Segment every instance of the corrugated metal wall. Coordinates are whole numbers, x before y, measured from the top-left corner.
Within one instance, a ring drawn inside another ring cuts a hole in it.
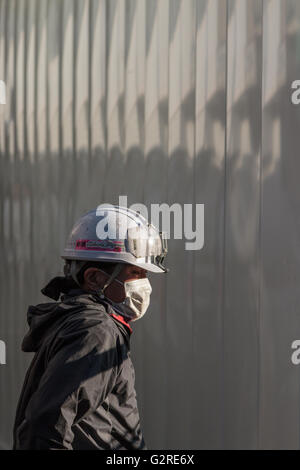
[[[0,256],[0,338],[7,344],[7,364],[0,366],[0,447],[7,448],[11,445],[14,411],[29,359],[19,348],[25,329],[26,306],[43,300],[38,291],[49,278],[61,272],[60,249],[76,217],[102,202],[117,203],[119,195],[128,195],[128,203],[205,203],[205,244],[201,251],[185,251],[185,240],[170,240],[168,264],[171,270],[167,276],[152,276],[153,291],[151,308],[142,321],[135,324],[132,345],[139,404],[145,436],[149,448],[299,448],[299,370],[290,362],[292,340],[300,338],[300,271],[299,110],[290,101],[291,82],[300,78],[300,2],[291,0],[0,0],[0,77],[7,85],[6,105],[0,105]]]

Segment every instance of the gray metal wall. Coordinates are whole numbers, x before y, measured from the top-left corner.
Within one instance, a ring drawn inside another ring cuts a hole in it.
[[[0,77],[7,85],[7,104],[0,106],[0,309],[0,338],[7,344],[7,365],[0,365],[0,447],[10,447],[15,406],[30,358],[19,350],[26,327],[26,306],[43,300],[39,290],[49,278],[61,272],[60,249],[76,217],[102,202],[117,203],[119,195],[128,195],[128,203],[205,203],[205,243],[201,251],[185,251],[184,240],[169,240],[168,276],[152,276],[153,292],[149,313],[134,325],[132,344],[139,404],[145,437],[149,448],[299,448],[299,369],[291,363],[291,342],[300,338],[300,271],[299,110],[290,101],[292,80],[300,79],[300,0],[0,0]]]

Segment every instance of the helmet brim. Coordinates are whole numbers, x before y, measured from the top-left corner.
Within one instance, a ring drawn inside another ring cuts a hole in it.
[[[64,256],[62,255],[61,257],[66,260],[87,261],[85,262],[91,261],[105,263],[105,262],[110,263],[118,263],[127,264],[139,267],[147,271],[155,273],[163,273],[167,272],[167,269],[164,269],[152,263],[143,262],[139,262],[131,260],[125,261],[121,259],[115,258],[117,257],[104,259],[105,258],[98,258],[98,259],[93,256],[85,256],[81,254],[82,255],[73,256],[67,257],[69,256]]]

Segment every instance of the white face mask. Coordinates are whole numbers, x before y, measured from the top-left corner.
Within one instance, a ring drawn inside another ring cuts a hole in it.
[[[152,290],[151,284],[147,278],[143,278],[130,281],[126,281],[124,284],[125,296],[126,294],[125,300],[121,303],[117,304],[122,310],[125,316],[129,317],[131,321],[135,321],[141,318],[146,312],[150,302],[150,297]]]
[[[150,297],[152,290],[152,288],[148,278],[142,278],[129,281],[122,282],[115,278],[114,280],[120,284],[124,286],[125,294],[125,301],[118,303],[114,302],[110,299],[108,299],[110,302],[119,312],[130,320],[135,321],[141,318],[146,312],[150,302]]]

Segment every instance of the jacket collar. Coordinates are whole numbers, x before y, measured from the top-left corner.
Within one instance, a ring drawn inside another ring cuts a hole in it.
[[[122,315],[116,312],[111,305],[108,300],[101,298],[98,294],[94,293],[90,293],[85,291],[78,286],[76,284],[73,280],[70,280],[65,277],[61,277],[57,276],[49,281],[48,283],[41,291],[44,295],[49,297],[57,301],[59,298],[63,302],[70,300],[72,298],[76,298],[77,302],[81,301],[83,303],[92,303],[105,304],[106,310],[122,330],[123,327],[129,335],[132,333],[132,328]]]
[[[89,293],[79,288],[77,289],[72,289],[66,294],[61,296],[61,301],[63,302],[67,301],[72,298],[76,298],[76,302],[91,303],[95,303],[99,304],[104,305],[107,312],[113,319],[118,325],[122,329],[121,325],[123,325],[123,329],[125,327],[127,333],[132,334],[133,330],[129,324],[122,315],[118,313],[114,310],[112,306],[106,299],[102,299],[98,294],[94,293]]]

